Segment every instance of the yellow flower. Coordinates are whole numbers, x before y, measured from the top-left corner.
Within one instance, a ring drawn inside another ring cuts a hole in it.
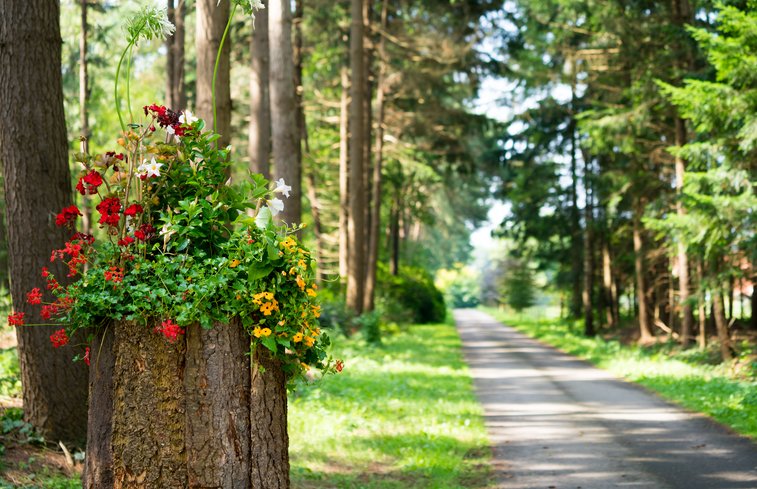
[[[303,334],[299,332],[294,335],[293,340],[296,343],[301,342],[303,339]]]
[[[315,339],[309,336],[305,336],[304,339],[304,343],[305,343],[307,347],[312,347],[315,341]]]
[[[265,296],[264,296],[266,300],[272,300],[274,298],[274,294],[270,292],[265,292]]]
[[[304,261],[305,260],[300,259],[299,261],[298,259],[297,266],[305,269],[306,265]]]
[[[313,314],[316,318],[319,318],[321,315],[321,306],[319,305],[313,305],[311,306]]]
[[[261,331],[261,336],[267,337],[271,335],[272,332],[270,328],[263,328]]]
[[[241,262],[239,261],[241,260],[235,259],[231,261],[229,265],[230,268],[234,268],[238,266]]]
[[[307,295],[311,297],[316,297],[317,295],[317,294],[313,288],[309,288],[308,290],[307,288]]]
[[[305,371],[309,371],[311,367],[306,364],[302,362],[301,361],[301,365]]]
[[[258,338],[261,336],[262,332],[261,328],[259,327],[255,327],[253,331],[253,335],[257,338]]]
[[[297,275],[296,280],[297,285],[298,285],[301,290],[304,290],[306,284],[302,277],[299,275]]]
[[[260,306],[260,311],[266,316],[270,316],[275,307],[274,303],[272,302],[266,302]]]

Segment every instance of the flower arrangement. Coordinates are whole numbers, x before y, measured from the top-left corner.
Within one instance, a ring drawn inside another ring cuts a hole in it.
[[[73,282],[63,287],[47,267],[41,273],[55,301],[44,302],[40,287],[28,292],[27,302],[41,306],[41,317],[64,326],[50,337],[54,347],[64,346],[77,330],[112,320],[160,321],[154,332],[173,344],[179,341],[187,325],[196,322],[208,329],[238,316],[251,337],[252,347],[261,344],[282,360],[288,374],[297,374],[312,367],[335,370],[324,349],[329,341],[317,326],[320,313],[311,254],[294,236],[299,228],[275,224],[273,217],[285,207],[279,196],[288,197],[291,189],[282,179],[272,184],[256,173],[237,185],[228,184],[229,150],[216,147],[217,134],[204,130],[204,123],[188,111],[176,112],[164,106],[152,105],[143,108],[146,119],[141,125],[133,124],[118,142],[120,150],[98,155],[76,154],[76,159],[82,169],[75,188],[82,196],[99,201],[95,207],[102,239],[75,230],[81,211],[75,206],[66,207],[56,217],[56,225],[70,229],[71,238],[62,249],[52,250],[50,261],[64,263]],[[9,324],[24,325],[23,313],[9,315]],[[79,356],[88,363],[88,350]]]

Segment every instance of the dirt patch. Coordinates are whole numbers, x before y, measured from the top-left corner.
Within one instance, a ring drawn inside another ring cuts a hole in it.
[[[14,487],[25,487],[37,483],[42,478],[48,478],[57,476],[69,478],[81,476],[82,464],[70,465],[61,449],[55,450],[49,448],[25,444],[5,446],[5,452],[0,459],[0,476],[5,482],[10,483]]]

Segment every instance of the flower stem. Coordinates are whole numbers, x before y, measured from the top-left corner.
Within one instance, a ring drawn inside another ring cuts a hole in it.
[[[134,118],[131,105],[130,87],[131,69],[133,50],[134,45],[132,44],[129,49],[129,53],[127,61],[126,86],[127,96],[126,95],[127,102],[128,112],[129,110],[130,123],[134,123]]]
[[[221,40],[219,44],[214,67],[212,82],[212,98],[213,120],[213,131],[217,133],[217,120],[216,97],[216,81],[222,50],[230,28],[231,23],[237,7],[237,3],[234,3],[228,18],[226,26]]]
[[[124,59],[132,46],[131,41],[124,50],[118,62],[116,72],[114,86],[114,92],[115,106],[123,134],[126,132],[126,127],[124,123],[123,118],[120,107],[120,99],[118,90],[118,86],[121,68]]]

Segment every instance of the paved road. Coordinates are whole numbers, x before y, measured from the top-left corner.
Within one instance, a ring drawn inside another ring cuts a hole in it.
[[[722,427],[702,416],[689,414],[630,384],[618,380],[607,373],[532,340],[478,310],[456,310],[455,317],[478,397],[484,407],[485,420],[494,452],[495,469],[503,488],[605,489],[609,488],[682,489],[757,489],[757,445],[744,438],[730,434]]]

